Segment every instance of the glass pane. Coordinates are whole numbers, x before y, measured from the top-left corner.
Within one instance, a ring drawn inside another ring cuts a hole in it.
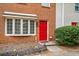
[[[79,3],[75,3],[75,11],[79,11]]]
[[[28,20],[23,20],[23,34],[28,34]]]
[[[50,7],[50,3],[42,3],[41,5],[43,6]]]
[[[32,20],[30,20],[30,34],[34,34],[34,29],[35,31],[34,26],[34,21]]]
[[[7,34],[12,34],[12,28],[13,22],[12,24],[12,19],[7,19]]]
[[[20,34],[21,32],[21,24],[20,19],[15,19],[15,34]]]
[[[78,11],[78,7],[76,5],[75,7],[75,11]]]
[[[79,3],[75,3],[75,6],[79,6]]]

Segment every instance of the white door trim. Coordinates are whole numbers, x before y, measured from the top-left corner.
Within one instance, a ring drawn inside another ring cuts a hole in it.
[[[49,41],[49,22],[47,20],[47,41]]]

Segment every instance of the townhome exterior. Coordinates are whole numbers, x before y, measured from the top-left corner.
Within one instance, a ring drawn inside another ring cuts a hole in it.
[[[79,3],[66,3],[68,4],[64,4],[64,25],[75,25],[73,26],[79,25],[76,23],[79,23]]]
[[[17,3],[9,4],[5,3],[7,4],[0,4],[0,42],[3,43],[20,43],[35,42],[39,42],[50,41],[51,39],[54,40],[54,35],[55,29],[56,25],[55,27],[56,13],[56,4],[54,3],[49,4],[33,3]]]
[[[77,26],[79,23],[79,3],[59,3],[57,4],[56,5],[56,25],[57,29],[58,27],[71,25],[74,26],[72,25]]]

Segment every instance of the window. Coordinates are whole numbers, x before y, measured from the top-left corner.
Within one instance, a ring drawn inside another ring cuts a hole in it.
[[[79,11],[79,3],[75,3],[75,11]]]
[[[42,6],[46,7],[50,7],[50,3],[41,3]]]
[[[8,34],[12,34],[12,31],[13,27],[12,29],[13,22],[12,24],[12,19],[6,19],[8,20],[7,23],[7,32]]]
[[[30,22],[30,34],[33,34],[34,32],[34,21],[32,19]]]
[[[15,34],[20,34],[21,32],[21,24],[20,19],[15,19]]]
[[[35,35],[36,33],[36,21],[34,20],[21,19],[7,19],[5,25],[6,26],[7,24],[6,30],[7,28],[6,33],[8,35],[18,36],[21,35],[19,36],[23,35],[27,36],[28,35]]]
[[[23,34],[28,34],[28,20],[23,20]]]

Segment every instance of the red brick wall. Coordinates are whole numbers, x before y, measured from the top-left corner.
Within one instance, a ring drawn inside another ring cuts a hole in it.
[[[38,16],[38,21],[41,20],[47,20],[49,23],[49,34],[47,35],[52,36],[53,36],[55,28],[55,22],[56,18],[55,20],[56,8],[56,4],[51,3],[51,7],[50,8],[48,7],[44,7],[40,5],[42,4],[38,3],[33,3],[21,4],[15,3],[17,4],[0,4],[0,43],[22,43],[26,42],[24,43],[29,42],[35,42],[35,40],[38,40],[38,26],[37,29],[37,35],[35,36],[27,36],[29,37],[25,36],[26,37],[22,36],[18,37],[9,36],[5,36],[5,17],[2,16],[4,11],[16,12],[21,13],[26,13],[37,14]]]

